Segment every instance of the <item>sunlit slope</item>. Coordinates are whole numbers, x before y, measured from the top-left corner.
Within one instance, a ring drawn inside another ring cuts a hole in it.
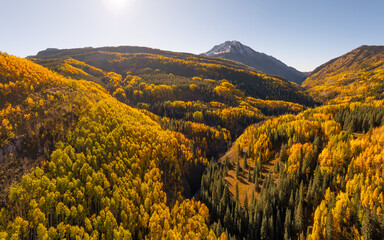
[[[120,102],[111,96],[101,87],[89,81],[70,80],[32,62],[5,54],[0,54],[1,97],[4,101],[1,107],[1,148],[2,176],[10,175],[8,171],[15,171],[19,168],[26,168],[20,175],[28,171],[20,180],[14,178],[12,186],[0,212],[0,238],[24,238],[39,239],[48,238],[141,239],[148,238],[155,239],[188,236],[193,239],[213,238],[205,222],[208,217],[208,209],[198,202],[183,199],[183,195],[190,192],[187,176],[189,170],[204,165],[207,160],[195,154],[191,149],[192,144],[182,134],[163,130],[160,125],[143,113]],[[28,159],[34,160],[35,164],[25,165]],[[2,190],[7,187],[2,177]]]
[[[307,92],[319,101],[334,103],[340,102],[357,101],[364,101],[368,98],[383,99],[384,83],[384,46],[362,46],[338,58],[332,60],[324,64],[313,71],[304,82],[303,86],[307,88]]]
[[[107,48],[94,48],[59,50],[48,50],[40,52],[35,58],[41,59],[64,58],[70,57],[105,71],[114,72],[122,75],[124,79],[129,70],[135,75],[142,73],[142,70],[153,71],[158,69],[166,73],[190,78],[195,77],[218,80],[226,79],[237,86],[248,95],[252,97],[264,99],[282,100],[299,103],[305,105],[313,103],[301,90],[298,86],[279,78],[252,71],[252,69],[242,64],[227,60],[211,58],[184,53],[178,53],[163,51],[155,49],[135,47],[111,47]]]
[[[0,54],[0,153],[2,177],[0,181],[1,187],[0,195],[3,202],[5,198],[5,191],[10,184],[34,166],[39,165],[47,158],[57,142],[65,139],[66,131],[72,128],[79,116],[89,104],[107,96],[107,92],[92,82],[69,80],[60,75],[30,61],[5,54]]]

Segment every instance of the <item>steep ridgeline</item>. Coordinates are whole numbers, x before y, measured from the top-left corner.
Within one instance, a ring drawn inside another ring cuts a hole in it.
[[[138,75],[152,73],[155,71],[189,78],[198,77],[205,79],[221,80],[226,79],[248,95],[255,98],[275,100],[283,100],[307,105],[314,104],[311,100],[301,92],[301,88],[283,79],[256,72],[252,69],[242,64],[223,59],[217,59],[185,53],[178,53],[139,47],[127,47],[84,48],[80,49],[57,50],[51,49],[39,52],[34,58],[38,59],[38,63],[45,65],[44,62],[39,60],[56,59],[60,58],[62,59],[73,58],[84,63],[108,72],[113,72],[121,75],[124,79],[128,72]],[[50,63],[45,62],[48,68]]]
[[[189,172],[194,169],[203,167],[207,162],[205,158],[193,151],[193,143],[180,133],[162,129],[159,124],[143,113],[120,102],[109,94],[101,86],[89,81],[68,79],[31,61],[0,53],[0,161],[1,179],[0,186],[2,198],[0,204],[0,239],[157,239],[178,238],[188,236],[192,239],[216,239],[206,224],[209,212],[206,206],[197,201],[184,199],[184,196],[190,196],[191,189]]]
[[[298,113],[308,106],[313,106],[314,102],[310,97],[303,93],[301,87],[283,79],[256,72],[252,69],[242,64],[224,59],[212,58],[184,53],[167,52],[148,48],[132,47],[94,48],[60,50],[47,50],[41,52],[32,60],[65,76],[77,79],[84,79],[98,83],[108,89],[110,93],[122,102],[140,109],[156,121],[160,123],[163,128],[181,132],[188,138],[194,142],[195,150],[208,157],[216,157],[227,149],[228,145],[241,134],[246,127],[274,115],[278,115],[286,113]]]
[[[372,99],[382,99],[384,90],[384,46],[362,46],[340,57],[334,59],[322,65],[313,71],[303,83],[303,87],[307,88],[307,92],[319,101],[332,103],[354,101],[366,101]]]
[[[214,46],[211,50],[205,53],[201,54],[202,55],[210,57],[215,57],[227,59],[243,63],[244,64],[264,73],[283,77],[295,83],[300,84],[305,80],[305,74],[299,71],[292,67],[288,66],[279,60],[271,56],[256,51],[247,46],[244,45],[237,41],[227,41],[219,45]]]

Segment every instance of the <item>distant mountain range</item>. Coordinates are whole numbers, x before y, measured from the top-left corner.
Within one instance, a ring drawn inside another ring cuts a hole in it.
[[[293,82],[300,84],[305,80],[306,74],[299,71],[292,67],[288,66],[279,60],[273,57],[263,53],[256,51],[249,47],[244,45],[238,41],[227,41],[219,45],[214,46],[212,49],[205,53],[200,54],[205,56],[222,58],[230,60],[237,61],[254,68],[257,70],[267,74],[277,75],[285,78]]]

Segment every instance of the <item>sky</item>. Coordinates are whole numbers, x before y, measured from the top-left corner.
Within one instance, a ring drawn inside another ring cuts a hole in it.
[[[0,51],[21,57],[32,55],[47,48],[66,48],[116,46],[126,45],[133,46],[143,46],[179,52],[188,52],[198,54],[210,50],[213,46],[229,40],[237,40],[257,51],[266,53],[301,71],[310,71],[333,58],[340,56],[362,45],[384,45],[384,1],[380,0],[210,0],[9,0],[0,0],[0,27],[1,31],[0,42]]]

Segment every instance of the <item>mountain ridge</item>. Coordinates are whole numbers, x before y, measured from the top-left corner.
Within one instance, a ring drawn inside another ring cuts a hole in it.
[[[108,72],[112,71],[125,76],[128,70],[134,73],[142,68],[160,69],[168,74],[181,75],[185,77],[202,77],[206,79],[210,79],[219,80],[226,79],[235,84],[253,97],[272,100],[285,100],[302,104],[306,102],[307,96],[303,96],[301,87],[279,76],[274,76],[261,73],[242,63],[230,60],[219,58],[214,58],[188,53],[181,53],[143,47],[125,46],[117,47],[83,48],[55,50],[48,50],[40,51],[34,58],[39,62],[43,59],[72,58]],[[280,98],[275,95],[280,91],[283,91]],[[261,87],[269,90],[267,91],[261,91]],[[271,90],[278,87],[281,90]],[[195,67],[191,63],[197,64]],[[275,91],[274,95],[271,91]],[[272,94],[265,94],[267,92]]]
[[[270,55],[260,52],[258,52],[247,46],[242,44],[238,41],[234,40],[235,41],[227,41],[221,44],[215,46],[210,50],[200,55],[211,57],[215,57],[227,59],[243,63],[244,64],[264,73],[269,74],[280,76],[285,78],[293,82],[300,84],[305,80],[305,74],[299,71],[292,67],[286,65],[286,64]]]
[[[382,98],[383,82],[382,84],[384,69],[384,46],[373,46],[363,45],[339,57],[332,59],[316,68],[306,79],[303,83],[303,87],[307,88],[307,92],[317,99],[319,101],[332,101],[349,100],[353,99],[357,100],[368,97]]]

